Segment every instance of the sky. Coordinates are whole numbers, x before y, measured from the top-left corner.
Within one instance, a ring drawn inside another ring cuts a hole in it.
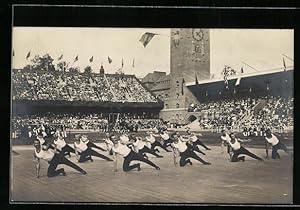
[[[42,27],[13,27],[13,44],[14,53],[12,66],[15,68],[21,68],[30,63],[30,61],[36,54],[41,56],[47,53],[54,59],[54,64],[56,65],[61,54],[63,54],[63,60],[70,62],[70,66],[74,67],[78,66],[83,70],[87,65],[91,65],[94,71],[98,72],[102,63],[107,73],[114,73],[121,67],[122,59],[124,64],[123,72],[127,74],[134,74],[139,77],[143,77],[147,74],[155,70],[160,71],[170,72],[170,29],[144,28],[67,28]],[[259,71],[283,67],[282,53],[293,59],[294,57],[294,34],[293,30],[269,29],[210,29],[210,62],[211,74],[215,74],[218,78],[225,65],[228,65],[235,69],[239,69],[243,66],[245,72],[252,72],[255,71],[242,62],[245,62]],[[145,32],[157,33],[145,48],[139,40]],[[293,61],[285,58],[286,66],[293,66]],[[74,59],[78,54],[79,60],[73,64]],[[26,56],[29,51],[31,56],[27,61]],[[112,63],[108,64],[108,56],[112,59]],[[90,64],[89,60],[93,55],[93,62]]]

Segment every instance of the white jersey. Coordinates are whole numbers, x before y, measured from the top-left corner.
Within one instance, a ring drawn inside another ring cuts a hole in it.
[[[74,145],[76,148],[78,152],[82,152],[87,150],[88,149],[88,145],[87,147],[86,143],[85,143],[81,141],[79,143],[77,142],[74,143]]]
[[[179,139],[178,143],[173,142],[172,145],[174,148],[178,149],[180,153],[181,153],[187,150],[187,147],[186,142],[180,141]]]
[[[146,144],[144,141],[137,139],[136,142],[133,143],[134,147],[135,147],[139,150],[143,149]]]
[[[61,149],[66,146],[66,143],[64,139],[62,138],[58,138],[54,140],[54,143],[59,150],[63,150]]]
[[[129,141],[129,137],[126,135],[122,135],[121,134],[120,139],[123,143],[128,143]]]
[[[222,135],[221,137],[222,141],[227,141],[225,142],[229,143],[231,139],[229,135],[228,136],[227,132],[225,136]]]
[[[160,135],[163,140],[168,140],[169,138],[169,137],[168,133],[164,132],[165,133],[161,134]]]
[[[198,139],[198,137],[194,134],[193,133],[190,137],[190,139],[192,142],[196,142]]]
[[[108,151],[111,150],[114,144],[113,143],[110,139],[106,138],[108,139],[105,139],[105,143]]]
[[[151,134],[148,136],[146,136],[146,140],[152,144],[153,143],[156,141],[155,137]]]
[[[270,138],[265,137],[266,141],[271,144],[273,145],[271,146],[274,146],[278,144],[279,142],[278,138],[273,134],[270,134],[273,136]]]
[[[38,153],[35,149],[35,153],[36,157],[37,157],[46,161],[51,161],[53,158],[55,154],[55,152],[51,149],[45,150],[41,149]]]
[[[43,137],[41,137],[37,136],[37,140],[39,141],[41,145],[45,143],[45,141]]]
[[[239,140],[235,140],[234,144],[233,142],[232,144],[230,140],[229,143],[233,150],[239,150],[241,146],[241,144],[237,141]]]
[[[112,148],[113,152],[114,152],[122,156],[123,157],[124,157],[128,156],[131,151],[131,149],[127,146],[120,143],[118,143],[118,147],[114,146]]]

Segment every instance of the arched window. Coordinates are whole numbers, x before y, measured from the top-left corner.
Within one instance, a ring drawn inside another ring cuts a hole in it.
[[[168,104],[166,102],[165,107],[165,109],[168,109]]]
[[[179,87],[179,81],[176,81],[176,86]]]
[[[176,103],[176,108],[179,108],[179,103]]]

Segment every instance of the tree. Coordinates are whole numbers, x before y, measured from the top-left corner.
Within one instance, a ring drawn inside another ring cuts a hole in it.
[[[87,74],[91,74],[92,73],[92,69],[91,66],[87,66],[86,68],[85,66],[84,73]]]
[[[54,60],[49,54],[45,54],[45,55],[41,57],[38,55],[37,55],[31,60],[32,62],[32,68],[33,70],[50,71],[55,71],[55,68],[53,64],[53,60]]]

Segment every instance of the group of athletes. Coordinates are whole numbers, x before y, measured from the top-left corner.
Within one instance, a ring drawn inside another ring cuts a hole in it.
[[[206,166],[212,164],[199,157],[206,154],[198,147],[200,146],[206,150],[211,150],[201,140],[201,134],[195,134],[189,130],[183,135],[176,131],[169,134],[167,130],[162,130],[158,132],[147,131],[144,138],[137,136],[133,133],[124,133],[121,135],[116,135],[113,133],[107,133],[104,142],[105,147],[103,148],[95,144],[85,135],[79,134],[75,135],[75,140],[73,147],[66,143],[62,130],[57,130],[53,143],[48,142],[43,138],[42,134],[38,134],[37,138],[34,142],[34,155],[36,162],[36,177],[40,178],[40,160],[46,160],[49,164],[47,174],[48,178],[60,175],[66,176],[64,168],[57,169],[58,165],[65,164],[84,175],[88,173],[78,165],[66,158],[71,156],[71,152],[75,155],[79,164],[88,161],[93,162],[93,157],[97,157],[114,163],[114,170],[117,171],[117,155],[123,157],[123,171],[127,172],[135,169],[140,171],[141,167],[140,163],[130,164],[132,160],[143,162],[151,166],[157,170],[161,170],[159,166],[149,160],[148,155],[152,155],[158,158],[163,158],[158,149],[162,149],[168,152],[173,152],[174,165],[182,167],[186,166],[187,164],[192,165],[191,159],[197,160]],[[264,160],[259,157],[241,145],[241,142],[252,141],[250,140],[244,140],[237,138],[234,133],[230,133],[226,130],[222,130],[221,141],[221,152],[224,153],[224,147],[226,144],[229,157],[231,162],[245,161],[245,155],[260,161]],[[280,149],[291,155],[286,146],[268,129],[265,134],[266,146],[266,158],[268,158],[268,145],[272,144],[272,159],[280,159],[278,151]],[[107,152],[107,156],[100,153],[95,149]]]

